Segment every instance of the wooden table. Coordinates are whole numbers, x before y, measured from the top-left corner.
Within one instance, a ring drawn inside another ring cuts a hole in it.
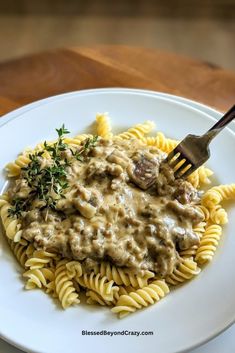
[[[82,89],[104,87],[125,87],[150,89],[174,94],[195,100],[224,111],[230,107],[235,101],[235,73],[227,71],[209,63],[195,60],[177,55],[156,50],[136,47],[109,45],[111,46],[100,46],[58,49],[25,57],[0,64],[0,116],[25,104],[56,94]]]

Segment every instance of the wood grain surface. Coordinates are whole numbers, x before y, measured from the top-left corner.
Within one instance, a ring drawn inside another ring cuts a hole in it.
[[[189,58],[170,53],[145,48],[124,46],[110,46],[83,47],[59,49],[29,56],[0,64],[0,114],[2,115],[25,104],[53,95],[81,89],[104,87],[124,87],[149,89],[178,95],[201,102],[222,111],[227,110],[235,101],[235,73],[224,70],[209,63],[197,61]]]

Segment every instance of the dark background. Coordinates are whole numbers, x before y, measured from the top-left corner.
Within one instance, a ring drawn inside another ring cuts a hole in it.
[[[235,0],[109,0],[0,0],[0,61],[7,60],[27,54],[57,47],[70,46],[86,46],[96,44],[122,44],[143,46],[167,50],[201,59],[235,71]]]

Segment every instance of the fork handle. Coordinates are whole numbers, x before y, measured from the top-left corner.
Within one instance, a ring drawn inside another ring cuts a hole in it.
[[[204,135],[204,136],[206,135],[208,139],[208,142],[210,142],[221,130],[235,118],[235,105],[233,106],[232,106],[230,110],[223,115],[221,119],[212,126]]]

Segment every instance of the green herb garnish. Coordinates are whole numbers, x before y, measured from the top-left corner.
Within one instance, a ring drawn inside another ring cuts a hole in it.
[[[84,155],[85,157],[90,150],[96,143],[98,139],[98,137],[97,135],[92,138],[88,138],[85,142],[85,143],[81,149],[77,151],[73,152],[71,149],[71,151],[73,155],[77,160],[82,161],[84,160]]]
[[[29,210],[33,200],[37,199],[42,201],[41,209],[47,209],[46,216],[47,217],[49,209],[56,210],[56,204],[59,199],[64,197],[64,190],[68,188],[67,170],[66,169],[70,164],[66,157],[61,153],[67,149],[68,149],[68,145],[64,141],[64,135],[70,133],[63,124],[60,129],[56,129],[58,136],[57,141],[53,144],[48,144],[45,140],[44,145],[44,150],[30,155],[29,154],[30,162],[27,167],[22,168],[22,176],[26,181],[31,190],[27,199],[22,199],[17,197],[12,200],[12,206],[9,210],[9,216],[14,216],[18,217],[22,216],[22,212]],[[80,161],[84,161],[84,158],[95,144],[97,142],[98,136],[96,136],[91,139],[87,139],[82,147],[78,150],[74,151],[70,149],[74,158]],[[50,155],[51,159],[49,159],[44,168],[43,165],[43,154],[46,150]]]
[[[12,200],[12,206],[8,211],[9,216],[14,217],[12,216],[20,217],[23,211],[25,211],[27,207],[28,200],[26,198],[26,200],[18,198],[16,198]]]

